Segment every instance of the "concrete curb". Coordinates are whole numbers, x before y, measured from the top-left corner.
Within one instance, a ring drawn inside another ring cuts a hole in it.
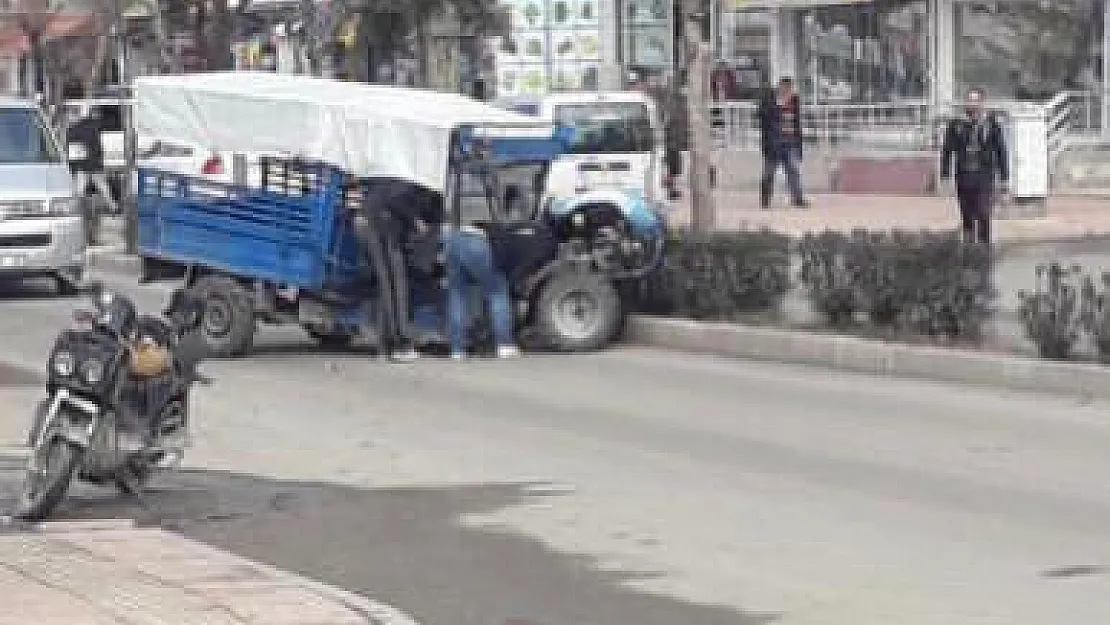
[[[1054,362],[1014,356],[981,353],[936,347],[907,345],[860,338],[723,323],[706,323],[687,320],[640,316],[632,316],[627,323],[625,337],[629,343],[680,351],[754,360],[818,366],[872,375],[929,380],[1105,400],[1110,400],[1110,367],[1084,363]]]
[[[962,383],[981,386],[1110,400],[1110,367],[1084,363],[1053,362],[1009,355],[989,354],[936,347],[899,344],[867,339],[770,328],[642,316],[634,316],[626,323],[625,340],[630,343],[681,351],[755,360],[811,365],[875,375]],[[113,247],[89,249],[89,267],[97,271],[136,276],[141,272],[139,259]]]

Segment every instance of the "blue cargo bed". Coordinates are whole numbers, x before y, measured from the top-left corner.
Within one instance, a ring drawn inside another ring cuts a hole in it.
[[[185,264],[195,264],[237,275],[310,290],[318,289],[358,272],[358,248],[349,214],[342,211],[342,195],[337,184],[321,184],[294,189],[254,189],[213,182],[184,175],[143,168],[139,170],[138,201],[138,249],[143,256]],[[324,182],[330,175],[321,170],[317,179]]]

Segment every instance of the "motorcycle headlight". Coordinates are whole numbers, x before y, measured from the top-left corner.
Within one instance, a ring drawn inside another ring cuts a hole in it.
[[[104,363],[97,359],[91,359],[84,361],[81,365],[81,377],[87,383],[93,385],[100,383],[103,379],[104,371]]]
[[[59,351],[54,356],[51,363],[51,368],[54,373],[60,377],[68,377],[74,374],[75,368],[75,360],[73,354],[67,351]]]

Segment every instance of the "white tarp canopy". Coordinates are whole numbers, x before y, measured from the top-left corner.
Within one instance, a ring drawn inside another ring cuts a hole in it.
[[[195,145],[215,151],[262,154],[278,154],[322,161],[358,176],[399,178],[442,192],[446,187],[451,133],[462,125],[543,129],[543,122],[460,95],[399,87],[372,85],[266,72],[218,72],[193,74],[141,77],[134,82],[134,126],[140,136]]]

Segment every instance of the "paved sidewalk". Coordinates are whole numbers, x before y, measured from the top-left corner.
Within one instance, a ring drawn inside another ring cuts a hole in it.
[[[269,567],[157,528],[143,529],[118,521],[78,523],[47,523],[33,530],[0,529],[0,625],[262,625],[353,625],[368,624],[413,625],[412,620],[382,604]]]
[[[956,227],[958,216],[954,198],[945,197],[902,197],[836,194],[811,196],[811,207],[807,209],[793,209],[780,197],[770,210],[759,209],[758,197],[754,194],[719,192],[717,199],[717,224],[720,229],[755,229],[766,227],[793,235],[826,230],[848,231],[857,228],[883,230],[896,228],[913,230],[924,229],[948,230]],[[1060,196],[1049,199],[1046,216],[1034,219],[995,219],[997,241],[1059,240],[1110,234],[1110,200],[1089,197]],[[674,207],[669,218],[675,224],[689,223],[689,206],[687,200],[680,200]]]

